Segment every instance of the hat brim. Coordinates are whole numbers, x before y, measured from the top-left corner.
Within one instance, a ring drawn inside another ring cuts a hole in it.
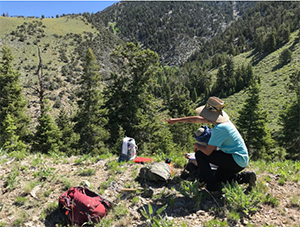
[[[201,106],[197,108],[195,110],[198,115],[201,116],[207,120],[211,122],[221,123],[226,122],[229,120],[229,117],[226,112],[222,110],[222,112],[221,113],[215,112],[213,112],[205,108],[205,106]]]

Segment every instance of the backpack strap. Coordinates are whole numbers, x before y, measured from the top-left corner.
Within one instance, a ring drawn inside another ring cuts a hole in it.
[[[116,204],[107,199],[95,192],[91,190],[87,187],[85,187],[85,189],[99,197],[100,198],[96,198],[103,204],[104,204],[105,207],[105,208],[109,209],[110,207],[110,205],[114,205],[115,206]],[[103,201],[99,200],[102,199]],[[104,203],[103,202],[104,201]]]
[[[89,222],[92,222],[91,215],[87,212],[86,211],[86,210],[77,204],[72,200],[69,198],[65,196],[63,196],[63,197],[67,203],[69,207],[71,204],[79,208],[87,217]],[[71,210],[70,208],[68,209],[67,207],[63,207],[67,209],[67,210]],[[68,216],[71,214],[68,212],[67,215]]]

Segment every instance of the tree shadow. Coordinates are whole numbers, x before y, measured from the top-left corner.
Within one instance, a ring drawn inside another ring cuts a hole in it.
[[[253,57],[252,60],[252,65],[254,66],[256,65],[266,57],[270,54],[268,53],[262,53],[256,52],[256,53],[252,55]],[[249,58],[251,56],[251,55],[250,54]]]
[[[272,70],[273,72],[280,69],[284,66],[288,64],[290,62],[285,62],[287,63],[279,63],[272,68]]]

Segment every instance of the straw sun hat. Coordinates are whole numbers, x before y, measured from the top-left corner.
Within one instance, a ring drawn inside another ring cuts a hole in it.
[[[229,116],[222,110],[225,108],[224,103],[222,100],[216,97],[210,97],[207,102],[206,105],[198,107],[195,111],[201,116],[211,122],[221,123],[226,122],[229,120]]]

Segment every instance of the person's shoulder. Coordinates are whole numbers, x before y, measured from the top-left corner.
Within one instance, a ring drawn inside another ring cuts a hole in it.
[[[229,121],[225,122],[219,123],[216,125],[215,126],[216,130],[227,130],[227,131],[233,128],[234,127],[232,123]]]

